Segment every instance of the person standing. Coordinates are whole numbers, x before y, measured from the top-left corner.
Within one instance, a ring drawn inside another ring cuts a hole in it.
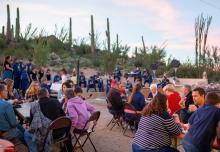
[[[6,56],[3,64],[3,80],[8,79],[12,79],[13,81],[13,70],[11,62],[11,56]]]
[[[19,63],[19,61],[16,57],[15,62],[13,65],[13,69],[14,83],[14,87],[18,92],[20,88],[21,78],[21,72],[22,70]]]
[[[21,73],[21,86],[22,94],[24,97],[27,89],[28,89],[30,80],[29,81],[29,77],[27,71],[27,66],[25,65]]]

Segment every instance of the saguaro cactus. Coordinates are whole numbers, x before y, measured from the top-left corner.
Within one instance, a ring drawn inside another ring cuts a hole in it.
[[[5,26],[2,26],[2,36],[5,36]]]
[[[71,48],[72,44],[72,18],[70,16],[69,25],[69,48]]]
[[[117,52],[119,49],[119,38],[117,33],[116,35],[116,46]]]
[[[9,42],[11,41],[11,27],[10,14],[10,8],[8,4],[7,6],[7,26],[6,37],[6,41]]]
[[[91,15],[91,34],[90,32],[91,40],[91,52],[94,53],[95,53],[95,39],[94,28],[93,15]]]
[[[11,28],[11,40],[15,39],[14,38],[14,25],[12,25]]]
[[[143,48],[144,52],[146,52],[146,48],[144,40],[144,37],[142,35],[142,40]]]
[[[16,41],[19,41],[20,33],[20,17],[19,8],[17,8],[17,12],[16,23],[15,36]]]
[[[107,41],[108,51],[111,51],[110,42],[110,31],[109,18],[107,18],[107,29],[106,33]]]

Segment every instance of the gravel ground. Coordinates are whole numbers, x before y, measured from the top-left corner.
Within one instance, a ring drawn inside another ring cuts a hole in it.
[[[111,130],[110,131],[111,125],[108,128],[107,125],[109,121],[110,121],[112,117],[108,112],[104,100],[98,99],[100,100],[93,100],[89,101],[101,112],[101,115],[98,123],[95,129],[95,131],[93,135],[91,135],[91,138],[94,143],[96,147],[98,152],[130,152],[132,151],[131,147],[132,139],[131,137],[124,136],[122,132],[122,128],[118,126],[116,126]],[[92,146],[89,142],[87,142],[84,147],[84,151],[87,152],[94,152],[94,150]],[[126,135],[132,136],[132,134],[130,130],[129,129],[126,133]],[[178,147],[178,148],[181,152],[185,152],[182,149],[182,147]],[[77,152],[81,151],[78,148]]]

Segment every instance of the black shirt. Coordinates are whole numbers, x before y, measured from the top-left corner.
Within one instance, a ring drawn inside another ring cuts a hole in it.
[[[30,75],[31,75],[32,80],[35,80],[33,81],[37,80],[37,73],[32,71],[31,71]]]
[[[51,74],[46,74],[46,77],[47,81],[51,81]]]
[[[5,61],[3,65],[4,70],[12,70],[10,69],[9,69],[5,66],[8,65],[9,65],[10,68],[12,68],[11,62],[10,64],[8,61]]]
[[[39,103],[41,110],[45,117],[46,117],[53,121],[54,120],[59,117],[61,116],[65,116],[65,115],[64,111],[63,111],[61,106],[58,100],[46,97],[39,99]]]
[[[112,88],[111,88],[107,96],[108,99],[112,106],[111,108],[109,107],[111,109],[116,111],[120,111],[123,110],[123,105],[121,96],[119,90]]]
[[[188,109],[190,104],[194,104],[192,94],[192,92],[189,92],[185,97],[185,108]]]
[[[38,72],[39,76],[38,74],[39,81],[43,78],[44,74],[44,72],[42,71],[40,71]]]

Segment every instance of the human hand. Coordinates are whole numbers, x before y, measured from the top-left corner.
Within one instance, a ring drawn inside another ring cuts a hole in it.
[[[198,109],[197,108],[194,104],[190,104],[192,105],[189,105],[189,110],[190,112],[194,112]]]
[[[179,115],[177,114],[173,114],[173,117],[175,122],[180,124],[180,122]]]

